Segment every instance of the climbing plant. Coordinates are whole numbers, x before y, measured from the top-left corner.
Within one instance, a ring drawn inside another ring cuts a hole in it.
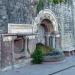
[[[37,2],[37,8],[36,6],[37,12],[38,14],[40,10],[41,11],[43,8],[44,10],[44,6],[46,2],[46,0],[39,0],[38,4]],[[58,4],[64,2],[64,0],[48,0],[48,3],[53,2],[51,3]]]
[[[48,2],[53,2],[54,4],[58,4],[64,2],[64,0],[48,0]]]
[[[37,5],[37,14],[40,10],[44,9],[44,4],[45,0],[39,0],[38,4]]]
[[[44,6],[46,2],[46,0],[39,0],[38,4],[37,2],[37,8],[36,6],[37,10],[37,12],[38,14],[40,10],[41,11],[43,8],[44,10]],[[64,2],[64,0],[47,0],[49,4],[51,1],[52,3],[57,4]]]

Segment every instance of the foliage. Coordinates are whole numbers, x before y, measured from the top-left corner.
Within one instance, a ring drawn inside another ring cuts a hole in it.
[[[37,64],[41,64],[43,60],[43,58],[42,47],[40,46],[36,46],[36,48],[32,55],[33,61],[32,59],[32,63]]]
[[[37,5],[37,12],[38,14],[40,10],[44,9],[44,1],[46,0],[39,0],[38,4]]]
[[[52,52],[54,49],[47,46],[41,43],[37,43],[36,45],[36,49],[34,51],[32,55],[33,61],[32,59],[32,63],[38,64],[42,63],[43,59],[43,55],[49,53],[47,52]]]
[[[38,12],[42,10],[43,8],[44,10],[44,7],[46,0],[39,0],[39,1],[36,8],[37,9],[37,13],[40,13]],[[49,4],[51,2],[55,4],[58,4],[64,2],[64,0],[48,0]]]
[[[42,53],[45,54],[54,50],[54,49],[41,43],[38,43],[36,46],[38,47],[39,45],[42,49]]]
[[[64,2],[64,0],[48,0],[48,2],[53,2],[54,4],[58,4]]]

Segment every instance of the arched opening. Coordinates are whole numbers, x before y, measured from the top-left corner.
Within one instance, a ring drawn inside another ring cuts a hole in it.
[[[48,19],[44,19],[43,21],[42,19],[41,26],[44,27],[45,32],[49,32],[50,33],[54,31],[54,28],[52,22]]]
[[[41,41],[40,42],[48,46],[53,47],[53,36],[51,35],[54,31],[54,28],[52,22],[48,19],[43,19],[41,22],[39,27],[40,31],[39,30],[40,35],[40,39]]]
[[[57,48],[55,49],[60,49],[61,45],[60,43],[61,43],[60,37],[61,39],[58,29],[58,25],[57,20],[55,15],[52,11],[48,9],[43,9],[45,10],[41,10],[35,19],[34,24],[35,25],[37,25],[37,32],[39,33],[38,36],[38,42],[42,42],[41,43],[46,45],[50,47]]]

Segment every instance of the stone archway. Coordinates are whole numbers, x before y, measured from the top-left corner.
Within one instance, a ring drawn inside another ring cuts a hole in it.
[[[50,33],[54,31],[54,28],[52,22],[48,19],[44,19],[42,20],[40,25],[43,27],[44,27],[45,32],[46,32]]]
[[[43,9],[45,10],[41,10],[35,19],[34,24],[35,25],[37,25],[37,28],[43,20],[46,19],[52,22],[53,28],[54,26],[54,30],[55,32],[59,32],[58,29],[58,25],[56,17],[54,13],[49,9]]]
[[[34,25],[37,25],[38,33],[39,33],[39,38],[38,38],[40,40],[40,42],[45,43],[46,45],[50,46],[51,41],[53,45],[53,47],[55,48],[56,43],[57,44],[56,39],[57,39],[57,35],[59,38],[60,36],[58,36],[59,35],[59,31],[58,31],[58,23],[57,23],[57,20],[55,14],[50,10],[48,9],[41,10],[35,19],[35,18]],[[43,37],[46,36],[45,39]],[[46,41],[48,41],[46,42]],[[47,42],[49,42],[47,43]]]
[[[48,46],[53,47],[52,43],[53,44],[52,40],[53,42],[53,39],[54,35],[50,35],[54,32],[54,28],[52,22],[48,19],[43,19],[41,22],[39,29],[41,29],[42,32],[41,34],[39,31],[40,35],[39,33],[40,39],[43,41],[39,41],[42,43]],[[43,32],[42,30],[43,29]],[[41,37],[42,37],[42,38],[41,39]],[[41,28],[41,27],[42,27],[42,28]]]

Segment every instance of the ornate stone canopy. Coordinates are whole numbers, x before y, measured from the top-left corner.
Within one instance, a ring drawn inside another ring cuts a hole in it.
[[[35,19],[34,24],[34,25],[38,25],[37,26],[41,24],[41,23],[44,19],[48,19],[51,23],[52,22],[53,27],[55,32],[58,32],[58,25],[56,17],[54,13],[49,9],[43,9],[45,10],[41,10]]]

